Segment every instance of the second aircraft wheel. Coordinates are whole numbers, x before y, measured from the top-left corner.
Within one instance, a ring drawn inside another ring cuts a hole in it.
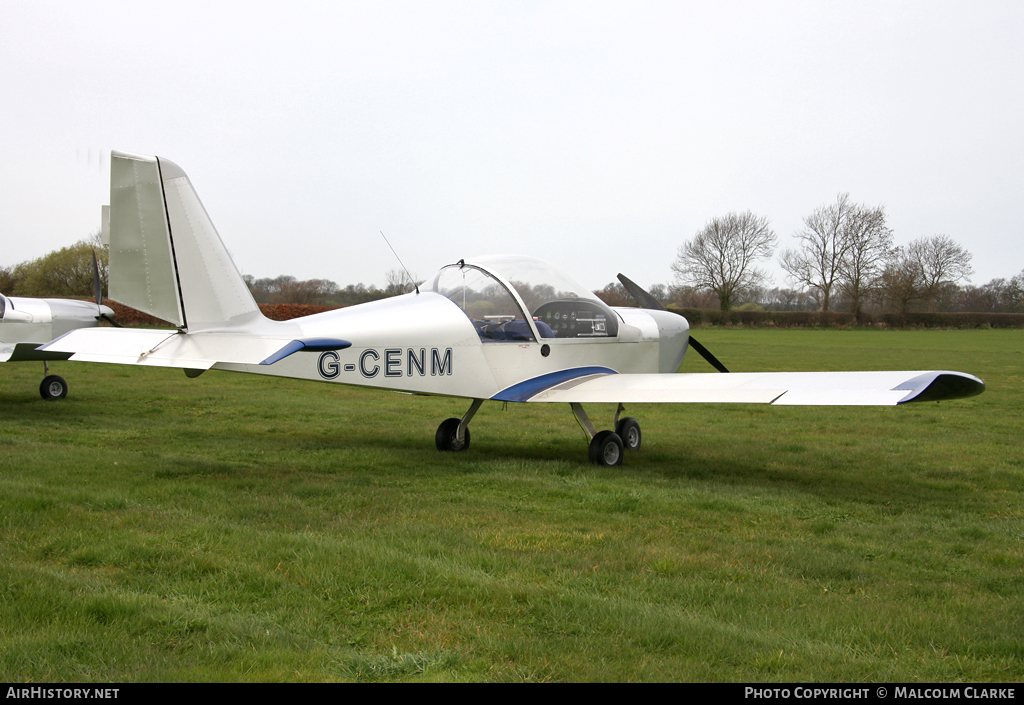
[[[66,398],[68,389],[66,381],[62,377],[55,375],[48,375],[42,381],[40,388],[40,394],[44,400],[56,400]]]
[[[617,425],[616,432],[622,440],[625,449],[632,451],[639,450],[641,445],[642,437],[640,426],[636,419],[629,417],[621,419]]]
[[[621,465],[623,458],[623,442],[617,434],[607,429],[596,434],[589,445],[589,457],[591,462],[598,465],[611,467]]]
[[[456,434],[461,420],[458,418],[450,418],[441,423],[435,435],[435,441],[437,449],[441,451],[461,451],[467,449],[470,444],[470,432],[468,426],[464,431],[464,437],[460,443]]]

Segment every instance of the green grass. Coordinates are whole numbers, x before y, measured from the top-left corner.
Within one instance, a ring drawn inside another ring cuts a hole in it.
[[[8,681],[584,681],[1020,681],[1024,651],[1024,331],[700,330],[694,334],[734,371],[802,369],[953,369],[975,373],[987,381],[987,393],[973,399],[893,408],[813,408],[728,405],[632,406],[644,429],[644,448],[618,469],[587,465],[585,441],[567,407],[485,404],[473,422],[473,447],[461,454],[438,454],[432,438],[439,421],[465,412],[464,402],[215,372],[190,380],[178,371],[67,363],[51,366],[70,383],[64,402],[44,403],[37,394],[41,364],[0,364],[0,679]],[[607,427],[614,409],[596,406],[590,416]],[[711,370],[694,354],[683,371]]]

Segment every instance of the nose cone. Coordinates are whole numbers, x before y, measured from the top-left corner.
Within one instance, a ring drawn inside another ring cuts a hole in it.
[[[644,310],[656,321],[659,331],[659,373],[674,373],[678,371],[685,355],[689,338],[689,324],[685,318],[672,312],[661,310]]]

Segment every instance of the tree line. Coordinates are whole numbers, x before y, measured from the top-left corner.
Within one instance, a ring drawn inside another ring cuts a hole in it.
[[[381,289],[373,285],[350,284],[342,288],[333,281],[322,279],[300,280],[293,276],[283,275],[272,278],[256,278],[251,275],[242,275],[257,304],[299,304],[338,307],[354,305],[411,292],[421,281],[414,281],[405,271],[389,270],[385,275],[385,287]]]
[[[778,240],[767,219],[747,211],[714,218],[679,247],[672,267],[674,282],[652,286],[649,293],[664,304],[686,308],[797,311],[852,312],[855,316],[919,312],[1024,312],[1024,270],[1008,279],[998,278],[977,287],[967,282],[972,273],[970,252],[946,234],[924,237],[897,247],[883,207],[853,203],[848,193],[838,193],[835,202],[820,206],[803,219],[803,226],[794,236],[797,246],[780,251],[778,260],[791,285],[787,287],[773,286],[769,276],[759,265],[774,256]],[[97,257],[102,285],[107,290],[108,254],[98,233],[34,260],[0,268],[0,292],[12,296],[93,298],[93,254]],[[327,279],[300,280],[287,274],[271,278],[242,276],[258,304],[303,304],[340,308],[409,292],[418,284],[404,270],[387,271],[383,288],[360,283],[341,286]],[[612,283],[594,293],[609,305],[632,306],[637,304],[620,284]]]
[[[884,207],[852,203],[849,194],[839,193],[834,203],[823,205],[803,219],[803,228],[794,234],[797,246],[781,251],[778,261],[793,286],[787,288],[771,287],[769,274],[757,265],[773,257],[778,240],[767,219],[747,211],[714,218],[679,248],[672,266],[676,282],[651,288],[651,293],[663,303],[692,308],[738,308],[790,311],[852,312],[859,320],[865,314],[928,312],[1024,312],[1024,270],[1010,279],[995,279],[981,286],[970,285],[972,254],[946,234],[919,238],[904,246],[894,245],[893,232],[887,225]],[[620,284],[610,284],[596,293],[612,305],[632,305],[631,299]]]
[[[9,266],[0,265],[0,293],[12,296],[92,299],[94,295],[94,253],[97,259],[102,291],[106,294],[108,279],[108,249],[102,242],[101,236],[97,233],[80,240],[72,245],[49,253],[36,259]],[[334,307],[347,306],[389,297],[412,291],[416,284],[405,271],[391,270],[385,274],[385,288],[359,283],[341,287],[333,281],[322,279],[300,280],[290,274],[269,278],[256,278],[250,274],[242,276],[257,303],[276,304],[301,304]]]
[[[0,292],[9,296],[42,297],[78,297],[91,300],[94,296],[94,272],[93,257],[95,252],[103,291],[107,289],[108,256],[107,249],[102,243],[99,233],[82,239],[70,246],[49,253],[39,258],[10,266],[0,266]]]

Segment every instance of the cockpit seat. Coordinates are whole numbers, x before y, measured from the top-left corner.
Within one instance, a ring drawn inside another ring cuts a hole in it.
[[[528,341],[533,339],[532,332],[526,321],[521,319],[517,319],[507,322],[501,326],[506,340],[515,340]]]
[[[554,332],[548,324],[535,318],[534,321],[536,327],[541,338],[552,338],[556,337]]]

